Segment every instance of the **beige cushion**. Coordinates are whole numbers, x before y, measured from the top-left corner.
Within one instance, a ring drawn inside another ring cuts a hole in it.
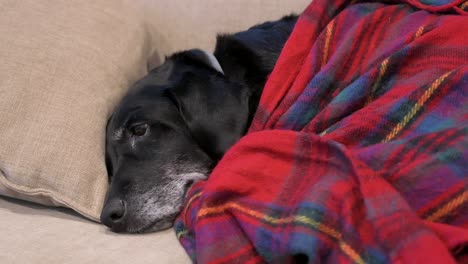
[[[191,263],[189,258],[180,244],[173,230],[166,230],[162,232],[140,235],[124,235],[111,232],[102,225],[87,220],[74,214],[67,209],[48,208],[43,206],[11,199],[0,197],[0,224],[1,228],[0,243],[0,263],[5,264],[146,264],[178,264]]]
[[[107,178],[104,160],[104,131],[107,117],[130,84],[146,73],[148,64],[155,66],[162,60],[163,56],[178,50],[197,47],[212,50],[216,32],[234,32],[266,20],[279,18],[294,11],[300,13],[310,0],[248,0],[228,1],[210,0],[198,1],[120,0],[98,0],[90,1],[68,0],[0,0],[0,194],[50,205],[67,206],[92,219],[98,219],[107,187]]]
[[[144,6],[143,10],[146,17],[151,17],[151,23],[158,26],[158,31],[154,33],[158,44],[159,57],[178,51],[196,47],[211,51],[214,47],[217,33],[230,33],[244,30],[256,24],[270,20],[275,20],[292,13],[300,14],[312,0],[238,0],[234,1],[220,0],[204,0],[200,1],[186,0],[165,1],[160,0],[135,1]]]
[[[82,214],[93,219],[98,219],[107,186],[107,180],[103,155],[104,129],[107,117],[118,99],[131,83],[146,72],[147,58],[151,52],[150,47],[155,45],[151,43],[146,28],[142,27],[141,17],[130,1],[114,0],[80,1],[58,0],[0,0],[0,172],[1,194],[48,204],[61,205],[72,208]]]

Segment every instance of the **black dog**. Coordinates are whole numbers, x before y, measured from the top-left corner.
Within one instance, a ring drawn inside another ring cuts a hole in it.
[[[229,147],[245,134],[255,112],[263,87],[277,60],[281,51],[297,20],[297,16],[289,16],[277,21],[260,24],[240,33],[218,36],[214,56],[200,50],[191,50],[177,53],[167,58],[165,62],[134,85],[115,110],[108,123],[106,137],[106,161],[111,184],[101,216],[101,221],[115,232],[146,232],[160,230],[170,227],[181,209],[186,191],[193,183],[207,178],[210,172]]]

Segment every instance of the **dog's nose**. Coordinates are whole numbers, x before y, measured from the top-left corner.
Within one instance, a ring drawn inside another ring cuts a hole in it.
[[[102,223],[111,228],[115,227],[122,219],[125,214],[125,210],[126,211],[124,202],[120,199],[113,199],[109,201],[108,201],[104,207],[101,213],[100,219]]]

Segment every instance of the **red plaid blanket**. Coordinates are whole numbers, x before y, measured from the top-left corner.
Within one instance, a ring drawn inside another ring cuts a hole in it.
[[[396,1],[374,2],[314,0],[300,18],[266,86],[255,118],[248,134],[225,155],[207,181],[198,183],[191,188],[183,211],[176,222],[176,231],[182,244],[195,262],[206,263],[444,263],[463,261],[468,253],[468,92],[468,21],[466,1]]]

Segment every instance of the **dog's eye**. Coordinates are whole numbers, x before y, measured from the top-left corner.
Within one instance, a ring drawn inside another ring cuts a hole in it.
[[[139,124],[132,126],[130,129],[130,133],[134,136],[142,136],[146,134],[148,127],[148,125],[146,124]]]

